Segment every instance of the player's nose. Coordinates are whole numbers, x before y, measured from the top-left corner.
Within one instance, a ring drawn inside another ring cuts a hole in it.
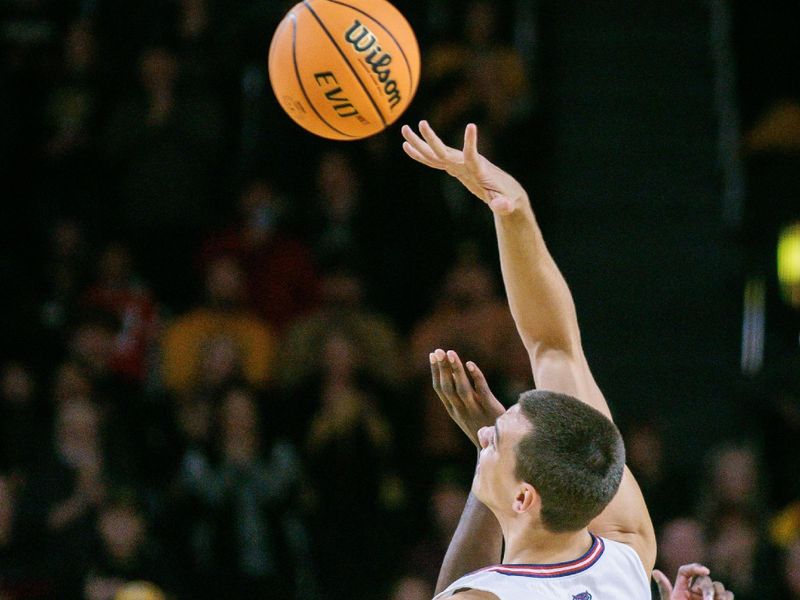
[[[492,428],[488,426],[484,426],[478,430],[478,438],[481,448],[486,448],[489,444],[491,440],[491,430]]]

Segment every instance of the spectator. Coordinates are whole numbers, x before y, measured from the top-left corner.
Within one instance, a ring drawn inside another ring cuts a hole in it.
[[[83,583],[83,600],[113,600],[127,581],[145,579],[156,583],[169,592],[177,592],[172,582],[176,576],[174,563],[167,563],[158,546],[148,534],[148,523],[143,508],[132,491],[116,490],[100,506],[96,522],[98,546],[89,564]]]
[[[761,516],[745,508],[735,507],[725,510],[721,510],[709,524],[708,564],[712,565],[715,575],[736,591],[736,597],[745,600],[769,597],[774,591],[774,585],[777,579],[775,551],[767,543]]]
[[[66,326],[73,319],[79,295],[86,281],[88,265],[88,244],[82,224],[74,219],[61,219],[54,224],[50,232],[50,246],[44,269],[44,276],[40,314],[41,323],[56,344],[63,341],[62,335]]]
[[[84,293],[83,304],[89,308],[114,315],[121,326],[114,338],[112,347],[108,349],[108,368],[125,380],[141,384],[145,382],[156,336],[159,332],[158,307],[154,298],[143,282],[135,275],[132,265],[132,257],[127,246],[119,243],[109,243],[100,256],[95,280]]]
[[[446,276],[437,296],[437,301],[430,313],[416,324],[411,334],[411,357],[424,357],[436,348],[457,347],[465,357],[482,365],[487,374],[496,372],[512,351],[525,356],[525,352],[505,303],[496,295],[492,275],[486,266],[464,256],[453,265]],[[427,372],[429,366],[426,360],[411,361],[418,366],[420,374]],[[517,397],[501,398],[503,402],[515,402]],[[513,340],[513,348],[509,348],[509,340]]]
[[[0,472],[9,472],[17,480],[21,481],[25,480],[36,458],[44,438],[41,423],[42,414],[37,398],[36,383],[29,368],[20,362],[9,361],[0,368]]]
[[[280,385],[287,390],[297,389],[323,368],[322,347],[331,329],[345,331],[354,347],[354,357],[357,362],[356,368],[374,382],[386,388],[395,388],[404,380],[403,361],[398,359],[403,352],[400,336],[388,319],[366,306],[364,283],[352,270],[345,267],[338,267],[327,271],[322,278],[320,287],[321,299],[319,307],[308,315],[298,320],[285,336],[278,375]]]
[[[191,526],[196,529],[195,541],[205,536],[205,544],[195,547],[195,564],[201,574],[208,598],[230,597],[313,598],[313,579],[309,567],[308,540],[295,506],[301,483],[301,467],[295,449],[286,439],[263,436],[257,404],[251,392],[245,388],[234,388],[226,394],[219,407],[215,436],[210,454],[198,448],[189,449],[182,460],[181,481],[186,493],[198,501],[201,513]]]
[[[0,598],[11,600],[34,599],[44,599],[52,596],[53,591],[47,581],[36,577],[35,567],[39,560],[32,548],[26,547],[16,527],[17,515],[17,507],[16,494],[9,477],[0,475]]]
[[[440,567],[451,539],[456,530],[468,495],[465,487],[448,480],[443,480],[436,483],[431,493],[428,505],[429,525],[426,529],[427,533],[412,547],[406,567],[407,573],[414,573],[414,579],[424,583],[427,588],[433,589],[436,584]]]
[[[53,188],[46,191],[48,199],[52,204],[54,197],[65,205],[50,207],[62,213],[65,209],[71,214],[78,214],[88,224],[97,226],[108,215],[106,207],[95,201],[99,190],[94,166],[98,159],[96,137],[102,113],[104,100],[98,63],[98,50],[93,25],[87,18],[80,18],[70,24],[64,40],[62,71],[57,77],[46,103],[44,119],[47,129],[43,153],[48,167],[46,181]]]
[[[139,250],[138,262],[146,279],[153,283],[157,295],[172,307],[185,304],[193,287],[188,268],[191,248],[213,217],[210,192],[212,167],[220,157],[222,124],[219,108],[210,98],[193,90],[183,89],[180,84],[181,61],[169,48],[151,46],[141,53],[139,69],[140,96],[122,102],[113,112],[105,132],[105,153],[109,165],[117,175],[122,232]]]
[[[515,114],[530,111],[529,89],[530,85],[524,62],[517,51],[498,35],[498,28],[502,21],[497,6],[487,0],[473,0],[466,5],[464,12],[463,30],[459,41],[434,44],[430,50],[423,70],[432,89],[442,89],[442,95],[431,110],[431,122],[435,130],[447,131],[476,116],[482,117],[482,132],[497,124],[506,125]]]
[[[322,154],[317,165],[315,178],[317,189],[316,204],[312,207],[313,213],[310,235],[317,261],[324,266],[335,264],[346,264],[356,268],[361,275],[366,249],[365,239],[369,226],[364,219],[361,178],[350,155],[340,150],[328,150]]]
[[[687,514],[695,508],[687,499],[693,497],[682,478],[668,471],[670,467],[665,454],[663,434],[656,421],[639,417],[630,421],[630,425],[625,428],[626,457],[628,466],[634,474],[646,500],[655,529],[659,531],[668,519],[677,515]],[[691,562],[703,562],[702,560],[692,561],[682,561],[677,559],[663,572],[668,573],[678,572],[672,568]],[[681,518],[672,523],[686,523]]]
[[[241,369],[241,376],[250,384],[262,389],[272,376],[275,342],[270,328],[260,319],[245,308],[245,280],[240,266],[233,258],[221,257],[210,263],[206,273],[206,303],[177,318],[166,330],[162,344],[162,374],[166,388],[176,395],[186,394],[192,390],[196,381],[220,373],[204,373],[202,369],[204,356],[208,357],[212,365],[219,365],[223,375],[238,365]]]
[[[398,481],[393,476],[393,433],[388,422],[379,409],[377,399],[357,376],[357,362],[354,343],[343,332],[335,330],[329,333],[323,344],[322,364],[318,384],[306,392],[313,411],[305,442],[310,478],[316,500],[314,514],[315,543],[323,586],[334,600],[355,597],[365,597],[383,584],[387,559],[397,549],[391,545],[393,537],[383,517],[390,513],[398,499]]]
[[[235,256],[243,267],[247,281],[249,307],[280,333],[298,317],[308,312],[314,305],[317,293],[317,276],[310,249],[286,229],[285,223],[286,199],[275,190],[272,183],[263,179],[255,179],[248,182],[243,188],[239,199],[237,223],[213,235],[205,243],[202,254],[204,264],[219,256]]]
[[[73,360],[67,360],[56,367],[52,385],[52,402],[55,408],[74,400],[88,401],[94,397],[93,383],[87,368]]]
[[[657,559],[658,569],[665,573],[676,573],[678,566],[691,563],[708,564],[708,554],[705,534],[703,525],[695,519],[688,517],[677,517],[667,522],[658,530],[659,550]]]
[[[51,455],[45,457],[35,470],[22,501],[21,514],[25,516],[23,527],[32,544],[42,551],[48,574],[63,592],[65,597],[78,597],[81,584],[80,579],[81,567],[89,558],[92,542],[91,534],[95,511],[105,498],[107,485],[112,476],[120,474],[116,464],[112,465],[104,452],[100,414],[92,404],[84,400],[74,400],[57,407]]]

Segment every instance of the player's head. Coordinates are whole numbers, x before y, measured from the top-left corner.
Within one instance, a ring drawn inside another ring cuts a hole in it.
[[[522,394],[518,403],[497,419],[495,426],[482,428],[479,433],[482,450],[473,486],[474,493],[497,514],[515,516],[528,515],[551,532],[577,531],[584,527],[605,508],[614,496],[621,481],[625,460],[624,447],[620,433],[612,422],[596,410],[570,396],[547,391],[532,390]]]

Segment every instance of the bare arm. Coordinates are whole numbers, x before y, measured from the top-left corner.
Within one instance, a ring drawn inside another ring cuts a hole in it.
[[[436,587],[436,595],[444,590],[454,581],[468,573],[486,566],[499,563],[501,559],[502,543],[502,534],[498,521],[488,508],[470,493],[459,523],[449,546],[441,567]]]
[[[571,293],[545,245],[525,191],[514,178],[491,163],[477,152],[477,128],[470,124],[465,131],[463,151],[445,146],[425,121],[419,126],[424,140],[407,127],[403,128],[405,151],[414,159],[431,167],[444,170],[456,178],[491,208],[494,214],[504,280],[512,313],[530,358],[535,380],[539,388],[570,394],[585,402],[610,418],[610,410],[591,373],[582,350],[577,319]],[[652,525],[641,491],[627,467],[618,493],[603,513],[589,525],[593,532],[630,545],[639,554],[646,571],[650,571],[655,563],[656,544]]]

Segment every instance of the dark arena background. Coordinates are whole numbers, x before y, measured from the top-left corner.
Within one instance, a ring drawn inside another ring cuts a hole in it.
[[[314,138],[282,113],[268,84],[266,56],[272,32],[292,3],[275,0],[1,0],[0,5],[0,240],[0,599],[129,600],[251,598],[313,600],[428,600],[471,481],[475,450],[448,417],[430,386],[428,353],[440,346],[478,363],[504,404],[534,384],[502,292],[491,213],[447,176],[417,165],[402,153],[399,124],[363,142],[341,143]],[[797,2],[727,0],[488,1],[397,1],[421,42],[423,80],[402,124],[428,119],[450,144],[459,145],[465,123],[478,123],[482,151],[526,185],[550,249],[575,295],[586,354],[626,440],[629,464],[644,491],[659,538],[658,567],[672,575],[683,562],[702,561],[741,600],[800,599],[800,7]]]

